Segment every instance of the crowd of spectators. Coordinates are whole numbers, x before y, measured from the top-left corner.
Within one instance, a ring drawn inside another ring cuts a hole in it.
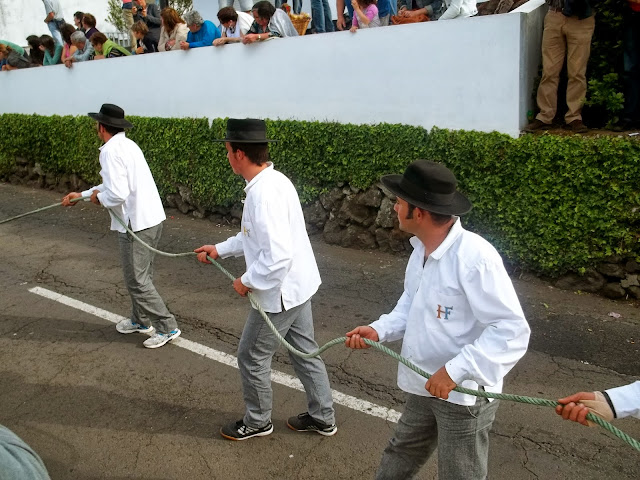
[[[96,16],[80,11],[73,13],[73,25],[66,22],[58,0],[42,0],[45,8],[45,21],[50,31],[50,35],[32,35],[27,38],[28,50],[7,40],[0,40],[0,64],[2,71],[48,65],[63,64],[70,68],[77,62],[106,58],[181,50],[240,42],[246,44],[284,37],[295,36],[299,34],[288,13],[292,9],[282,0],[237,0],[242,11],[236,11],[233,6],[234,0],[219,0],[218,27],[213,21],[205,19],[195,10],[185,13],[183,19],[165,0],[149,3],[145,0],[122,0],[122,18],[130,36],[130,46],[127,50],[99,31]],[[392,16],[397,13],[398,23],[473,16],[478,13],[473,0],[387,0],[336,0],[337,12],[348,11],[348,18],[340,14],[334,26],[328,0],[311,0],[312,33],[323,33],[349,29],[353,32],[359,29],[390,25]],[[292,0],[294,15],[301,13],[302,0]]]

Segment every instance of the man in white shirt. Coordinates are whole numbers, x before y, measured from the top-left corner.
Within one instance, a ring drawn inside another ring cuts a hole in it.
[[[71,192],[63,198],[63,206],[71,206],[77,204],[70,201],[76,198],[90,196],[90,201],[108,209],[111,216],[111,229],[118,232],[121,259],[126,285],[132,301],[132,317],[119,322],[116,326],[118,332],[125,334],[139,332],[153,335],[142,343],[146,348],[158,348],[180,335],[175,317],[170,313],[153,284],[153,252],[135,240],[117,220],[115,214],[142,240],[153,247],[157,247],[162,231],[162,223],[166,218],[159,194],[150,170],[142,152],[136,143],[125,137],[125,129],[134,127],[125,118],[122,108],[112,104],[103,104],[99,113],[89,113],[90,118],[96,119],[98,136],[104,143],[100,148],[101,175],[103,183],[81,193]]]
[[[415,235],[410,241],[414,249],[406,269],[404,291],[393,311],[367,326],[360,326],[347,333],[346,345],[351,348],[368,348],[362,338],[383,342],[403,339],[402,355],[431,375],[428,381],[400,363],[398,371],[398,386],[407,393],[406,405],[393,437],[384,452],[376,479],[409,479],[414,477],[438,446],[438,479],[485,479],[487,475],[489,433],[499,402],[451,391],[458,385],[471,389],[501,393],[503,378],[526,352],[530,331],[511,281],[496,250],[483,238],[464,229],[458,216],[471,210],[471,203],[456,189],[457,181],[452,172],[443,165],[420,159],[409,165],[403,175],[387,175],[382,178],[383,185],[397,197],[395,208],[401,230]]]
[[[249,30],[254,20],[250,14],[243,12],[237,12],[232,6],[221,8],[217,15],[220,22],[221,38],[218,38],[213,41],[213,46],[220,46],[229,43],[241,42],[243,37]]]
[[[65,23],[60,5],[58,0],[43,0],[47,16],[44,21],[47,25],[56,43],[62,46],[64,45],[60,30],[61,25]]]
[[[585,418],[588,413],[593,413],[610,422],[615,418],[624,418],[630,416],[640,419],[640,380],[628,385],[613,388],[600,392],[580,392],[558,400],[562,405],[556,406],[556,413],[565,419],[570,420],[589,426],[596,425]]]
[[[233,282],[233,286],[237,293],[245,297],[250,290],[283,337],[296,349],[307,352],[315,351],[318,347],[314,335],[311,301],[321,282],[313,251],[306,230],[302,210],[296,190],[288,178],[274,169],[269,159],[265,121],[256,119],[228,119],[226,139],[227,159],[234,173],[243,177],[247,183],[240,233],[217,245],[205,245],[195,250],[200,262],[209,263],[207,256],[214,259],[245,255],[247,271]],[[222,427],[221,436],[233,440],[244,440],[252,437],[269,435],[273,430],[271,419],[272,407],[271,360],[280,343],[257,310],[252,308],[247,319],[238,347],[238,360],[245,404],[245,414],[242,419]],[[287,425],[293,430],[319,433],[324,436],[334,435],[337,430],[328,375],[323,361],[318,357],[306,359],[290,354],[291,363],[306,392],[309,411],[288,419]]]

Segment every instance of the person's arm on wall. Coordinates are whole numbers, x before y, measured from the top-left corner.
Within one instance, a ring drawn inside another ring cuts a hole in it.
[[[343,0],[336,0],[336,7],[337,17],[336,24],[337,28],[341,31],[345,29],[346,25],[344,14],[345,8],[345,1]]]
[[[446,10],[438,20],[444,20],[457,18],[461,13],[463,0],[452,0],[449,6]]]

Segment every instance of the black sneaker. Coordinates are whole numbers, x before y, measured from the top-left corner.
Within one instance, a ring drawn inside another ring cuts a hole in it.
[[[316,432],[324,436],[331,436],[338,432],[335,424],[329,425],[317,421],[310,416],[308,412],[305,412],[293,417],[290,417],[287,422],[287,426],[293,430],[307,432]]]
[[[236,422],[231,423],[221,428],[220,432],[223,437],[232,440],[240,441],[259,436],[267,436],[273,432],[273,426],[271,422],[260,428],[255,428],[245,425],[242,419]]]

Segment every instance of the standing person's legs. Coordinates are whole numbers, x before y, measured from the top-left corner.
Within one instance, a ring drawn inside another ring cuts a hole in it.
[[[568,124],[575,120],[582,120],[581,113],[587,91],[586,70],[590,54],[591,42],[595,26],[595,15],[586,19],[580,20],[576,17],[571,17],[567,19],[567,23],[565,27],[567,46],[567,67],[568,79],[566,100],[567,102],[568,110],[565,116],[565,122]]]
[[[131,28],[134,22],[133,19],[133,14],[131,9],[126,9],[122,8],[122,14],[123,18],[127,31],[130,37],[130,50],[135,48],[136,44],[136,40],[132,32],[131,33]]]
[[[623,115],[623,121],[630,122],[640,122],[640,12],[632,12],[629,6],[625,14],[623,26],[623,48],[624,70],[623,78],[624,82],[624,91],[625,103]]]
[[[150,324],[156,328],[159,333],[167,334],[178,327],[174,316],[170,313],[161,297],[153,284],[153,261],[155,254],[135,240],[129,233],[119,233],[119,238],[121,261],[126,285],[132,301],[132,321],[146,326]],[[162,231],[162,224],[135,233],[141,240],[155,248],[158,244]]]
[[[376,480],[395,480],[399,479],[408,480],[415,476],[435,450],[437,443],[437,437],[438,433],[436,419],[431,408],[433,398],[407,394],[407,400],[401,417],[395,430],[394,434],[384,452],[376,476]]]
[[[302,7],[302,0],[293,0],[293,13],[298,14],[300,14]]]
[[[546,124],[551,124],[556,113],[557,109],[557,97],[559,78],[564,62],[566,49],[566,43],[564,35],[562,31],[566,18],[561,12],[550,11],[545,15],[542,43],[542,59],[543,69],[542,76],[537,93],[537,104],[540,109],[540,111],[535,118]]]
[[[256,309],[251,308],[238,347],[238,364],[241,375],[243,394],[246,410],[243,421],[245,425],[254,428],[262,428],[271,421],[272,403],[271,366],[272,357],[279,345],[279,341]],[[282,336],[286,336],[289,329],[298,314],[299,307],[294,308],[280,313],[268,313],[269,318]]]
[[[57,44],[64,46],[64,43],[62,38],[61,33],[55,20],[48,22],[48,27],[52,36]]]
[[[324,15],[324,22],[325,32],[332,32],[334,31],[334,27],[333,23],[331,10],[329,5],[328,0],[322,0],[322,3]]]
[[[238,0],[239,8],[241,9],[238,11],[248,12],[250,13],[255,2],[252,0]],[[221,9],[224,2],[228,2],[230,5],[233,4],[233,0],[220,0],[220,3]]]
[[[497,400],[490,402],[484,398],[478,397],[474,406],[462,406],[443,401],[435,401],[432,405],[438,427],[438,480],[483,480],[487,478],[488,466],[489,434],[499,404]]]
[[[311,0],[311,12],[313,25],[316,33],[325,33],[325,18],[323,4],[323,0]]]
[[[318,356],[311,358],[303,358],[290,353],[290,358],[296,374],[304,386],[307,397],[308,407],[308,412],[313,419],[327,425],[335,425],[335,412],[333,408],[332,395],[326,367],[322,359]],[[287,341],[295,348],[306,353],[315,351],[319,348],[314,338],[314,331],[311,300],[308,301],[296,308],[298,312],[285,337]]]

